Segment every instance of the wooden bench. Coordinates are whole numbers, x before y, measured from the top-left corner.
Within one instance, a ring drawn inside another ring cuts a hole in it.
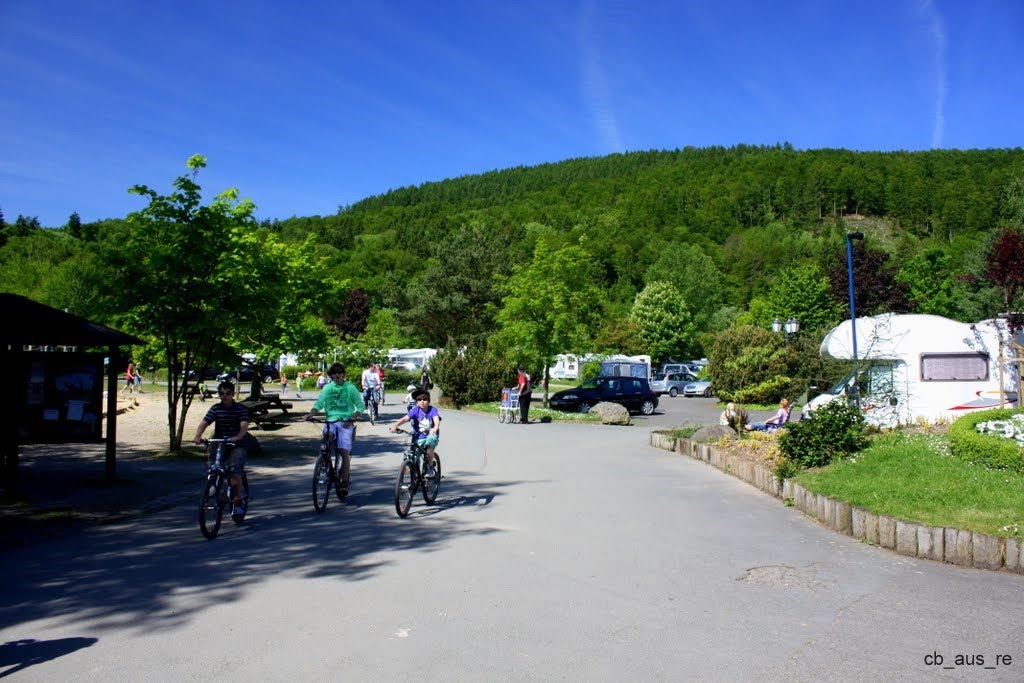
[[[187,394],[194,396],[198,395],[201,401],[205,401],[208,398],[215,398],[215,393],[203,385],[192,385],[188,390]]]

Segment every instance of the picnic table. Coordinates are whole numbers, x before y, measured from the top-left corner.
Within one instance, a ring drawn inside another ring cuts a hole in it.
[[[282,414],[287,415],[290,408],[294,407],[292,403],[283,401],[279,393],[264,393],[259,399],[253,400],[246,400],[239,402],[249,408],[251,415],[251,421],[257,425],[266,420],[270,419],[270,410],[281,410]]]
[[[198,395],[201,401],[204,401],[208,398],[214,398],[215,396],[214,392],[209,389],[204,385],[200,384],[196,385],[192,385],[188,390],[188,393],[192,395]]]

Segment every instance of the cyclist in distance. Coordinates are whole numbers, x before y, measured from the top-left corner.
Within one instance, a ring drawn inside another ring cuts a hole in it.
[[[379,379],[380,392],[381,404],[384,400],[385,386],[385,373],[382,367],[376,362],[373,367],[377,374]]]
[[[201,444],[203,434],[210,424],[215,424],[214,438],[226,438],[235,444],[234,448],[228,449],[229,461],[223,464],[229,468],[231,488],[233,495],[232,503],[234,508],[232,514],[244,516],[245,512],[241,507],[242,499],[245,493],[241,477],[238,473],[244,466],[247,450],[245,445],[248,435],[250,412],[248,408],[234,400],[235,385],[229,381],[224,381],[218,387],[218,396],[221,402],[212,406],[198,426],[194,439],[194,444]]]
[[[373,393],[379,390],[380,384],[380,376],[375,368],[374,364],[370,363],[362,373],[361,378],[361,387],[363,391],[363,398],[364,404],[368,405],[372,401],[376,402],[377,398]]]
[[[418,445],[424,448],[427,456],[425,471],[429,474],[433,467],[435,448],[439,441],[439,431],[441,418],[437,409],[430,404],[430,393],[421,389],[412,394],[417,405],[411,409],[408,414],[399,419],[390,429],[393,434],[399,427],[407,422],[412,422]]]
[[[353,384],[346,381],[346,370],[341,364],[335,363],[328,369],[328,375],[332,381],[325,386],[305,419],[310,419],[320,410],[324,411],[328,424],[324,427],[333,435],[338,451],[342,458],[339,493],[343,497],[348,494],[350,473],[350,456],[354,441],[355,427],[353,420],[366,408],[359,392]]]

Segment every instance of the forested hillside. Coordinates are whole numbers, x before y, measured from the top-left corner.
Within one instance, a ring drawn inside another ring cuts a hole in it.
[[[1024,224],[1024,149],[908,152],[798,151],[784,145],[638,152],[508,169],[394,190],[340,209],[336,215],[297,217],[245,227],[303,247],[308,257],[324,263],[336,294],[320,313],[339,339],[377,345],[429,345],[487,339],[513,356],[543,353],[533,340],[552,335],[564,350],[655,352],[655,356],[702,354],[711,332],[746,323],[763,326],[775,318],[797,317],[808,332],[829,326],[847,314],[844,233],[863,230],[866,239],[856,244],[855,265],[859,313],[868,314],[885,310],[931,312],[965,320],[987,318],[1008,305],[985,269],[992,239],[999,229]],[[63,230],[44,230],[21,215],[2,229],[0,288],[115,323],[119,297],[103,288],[104,272],[132,229],[122,218],[82,225],[72,218]],[[541,303],[541,311],[528,310],[531,298]],[[647,288],[643,308],[634,305]]]
[[[845,229],[865,229],[866,266],[911,281],[921,269],[942,271],[944,301],[928,300],[926,290],[940,285],[922,282],[865,302],[865,313],[885,307],[927,311],[968,318],[988,314],[991,301],[978,279],[986,238],[999,226],[1020,224],[1024,215],[1024,149],[883,153],[740,146],[621,154],[498,171],[399,189],[344,207],[335,216],[298,218],[265,224],[292,240],[311,235],[336,249],[347,274],[368,291],[374,304],[413,312],[404,319],[416,329],[431,328],[427,318],[453,312],[453,321],[466,318],[458,309],[459,289],[475,279],[494,279],[492,286],[474,285],[480,306],[497,305],[513,264],[529,262],[538,236],[580,245],[589,253],[609,314],[624,316],[635,295],[654,277],[674,279],[695,315],[707,326],[724,305],[746,310],[757,295],[766,295],[787,269],[802,265],[817,268],[822,275],[846,278],[840,251]],[[438,344],[461,328],[448,324],[422,338],[423,343]],[[831,283],[839,307],[845,294],[845,279]],[[419,304],[424,297],[437,299],[432,307]],[[865,273],[864,287],[872,286],[872,273]]]

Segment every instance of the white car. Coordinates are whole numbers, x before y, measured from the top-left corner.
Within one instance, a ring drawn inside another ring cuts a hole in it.
[[[691,397],[698,396],[709,397],[713,396],[713,392],[710,380],[697,380],[686,385],[683,390],[684,397]]]

